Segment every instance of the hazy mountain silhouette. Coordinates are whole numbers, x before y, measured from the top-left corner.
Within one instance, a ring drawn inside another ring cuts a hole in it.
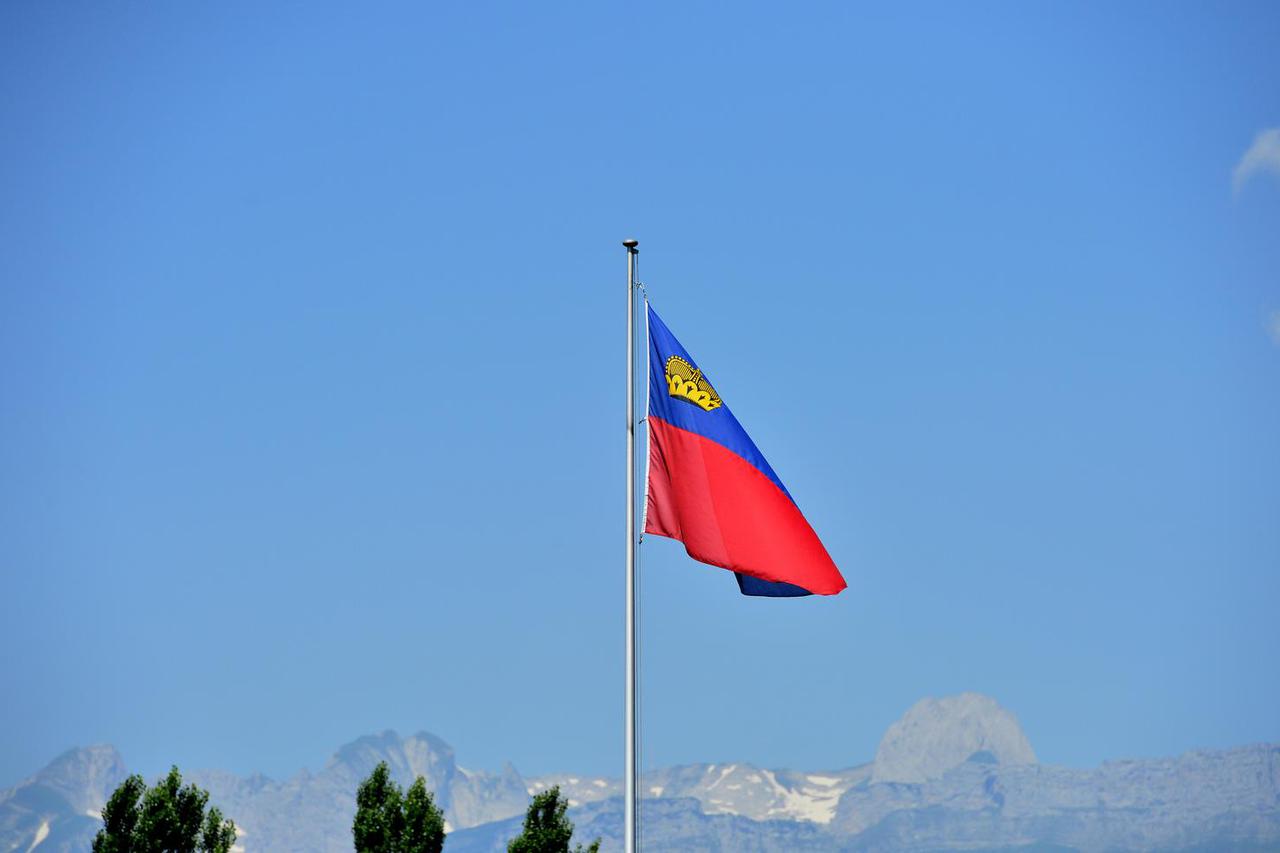
[[[810,771],[764,769],[746,763],[690,765],[653,771],[643,777],[642,829],[647,846],[665,851],[974,850],[1280,850],[1280,744],[1188,753],[1178,758],[1117,761],[1084,770],[1040,765],[1015,717],[986,696],[965,694],[919,702],[887,730],[873,762],[838,770]],[[301,771],[285,781],[213,770],[186,772],[244,830],[238,846],[248,851],[348,851],[356,786],[379,761],[386,761],[402,785],[423,774],[448,818],[450,853],[501,852],[517,830],[530,795],[556,784],[566,793],[581,840],[602,836],[605,850],[621,850],[621,787],[619,779],[569,774],[525,778],[509,765],[496,774],[459,767],[450,745],[428,732],[406,737],[387,731],[345,744],[319,772]],[[97,746],[67,752],[34,776],[0,795],[0,851],[84,851],[100,824],[98,813],[110,792],[126,773],[124,762],[111,746]]]

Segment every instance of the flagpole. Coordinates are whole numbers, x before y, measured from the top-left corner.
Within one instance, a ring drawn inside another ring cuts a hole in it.
[[[627,313],[627,445],[626,585],[625,748],[624,853],[636,853],[638,848],[637,793],[638,785],[637,754],[638,733],[637,718],[637,580],[636,576],[637,522],[635,479],[635,377],[636,363],[635,340],[635,299],[638,241],[633,238],[622,241],[628,252]]]

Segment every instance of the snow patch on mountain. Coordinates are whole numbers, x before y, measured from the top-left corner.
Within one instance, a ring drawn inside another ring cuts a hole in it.
[[[50,832],[50,824],[48,820],[41,821],[41,823],[31,844],[28,848],[27,853],[30,853],[46,840]]]

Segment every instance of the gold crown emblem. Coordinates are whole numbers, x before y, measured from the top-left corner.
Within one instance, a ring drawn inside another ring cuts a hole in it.
[[[669,395],[696,405],[708,412],[722,405],[722,401],[700,371],[678,356],[672,356],[666,361],[665,374],[668,385]]]

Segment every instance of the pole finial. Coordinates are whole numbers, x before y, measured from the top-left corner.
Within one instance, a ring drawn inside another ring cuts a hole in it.
[[[638,253],[638,240],[634,238],[627,238],[622,241],[622,244],[627,248],[628,252],[633,254]]]

